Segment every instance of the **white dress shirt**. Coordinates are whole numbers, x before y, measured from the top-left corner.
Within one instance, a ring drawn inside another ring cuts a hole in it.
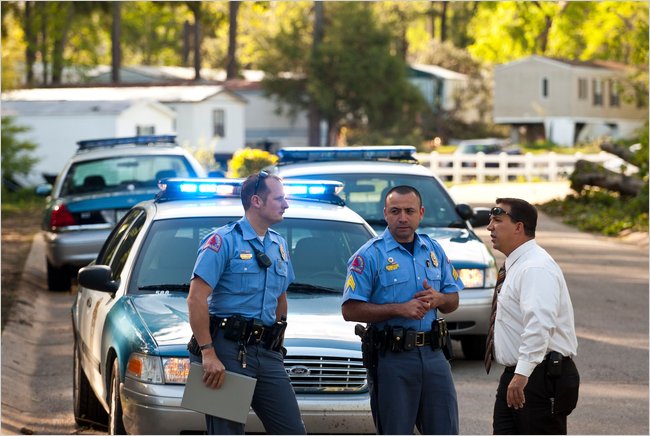
[[[531,240],[516,248],[506,259],[506,277],[498,297],[498,301],[494,335],[494,355],[497,362],[506,366],[516,366],[515,373],[529,377],[537,365],[542,362],[546,354],[551,351],[559,352],[564,356],[577,356],[577,341],[574,322],[574,314],[568,289],[561,269],[548,253],[537,244],[535,240]]]

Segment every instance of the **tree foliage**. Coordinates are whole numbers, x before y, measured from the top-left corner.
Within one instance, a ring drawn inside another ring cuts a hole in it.
[[[30,154],[37,149],[37,144],[29,141],[19,139],[20,134],[29,131],[27,127],[17,125],[12,117],[4,116],[1,120],[1,141],[2,147],[0,148],[1,156],[1,166],[3,185],[7,181],[15,181],[16,176],[27,176],[38,160]]]
[[[325,28],[323,40],[313,54],[310,38],[311,32],[310,22],[303,16],[298,17],[274,37],[269,51],[263,62],[263,68],[267,75],[263,83],[267,92],[287,103],[290,111],[305,110],[310,100],[315,102],[329,127],[328,139],[331,143],[341,128],[362,129],[379,129],[400,126],[412,126],[415,115],[422,107],[423,103],[417,90],[407,81],[405,61],[391,52],[389,33],[378,26],[371,5],[364,3],[340,3],[332,2],[325,5]],[[286,76],[287,71],[292,72],[293,76]]]

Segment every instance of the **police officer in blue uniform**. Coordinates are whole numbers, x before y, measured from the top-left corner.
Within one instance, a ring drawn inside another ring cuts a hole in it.
[[[444,323],[437,321],[437,312],[450,313],[458,307],[458,291],[464,287],[456,272],[439,243],[416,231],[424,215],[420,193],[412,186],[396,186],[387,193],[384,206],[384,216],[388,225],[385,231],[362,246],[350,259],[342,303],[342,312],[345,320],[369,323],[368,328],[374,331],[373,347],[377,352],[373,369],[368,371],[373,416],[378,434],[413,434],[415,426],[421,434],[459,434],[457,398],[449,364],[443,352],[437,328]]]
[[[279,177],[263,172],[249,176],[242,184],[241,198],[246,215],[239,220],[217,229],[203,240],[194,269],[187,300],[193,337],[189,344],[191,361],[202,361],[205,385],[217,389],[222,386],[227,370],[254,377],[257,381],[251,405],[269,434],[306,434],[294,392],[284,366],[281,346],[287,312],[286,288],[295,279],[286,241],[269,227],[281,221],[288,206]],[[206,415],[208,434],[244,434],[244,424]]]

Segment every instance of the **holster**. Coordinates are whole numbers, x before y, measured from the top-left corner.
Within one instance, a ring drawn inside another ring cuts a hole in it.
[[[376,371],[378,359],[379,350],[381,342],[380,339],[380,334],[376,327],[372,326],[365,327],[358,323],[355,327],[355,333],[361,337],[362,361],[365,368],[373,373]]]
[[[431,340],[431,345],[433,349],[441,349],[447,360],[452,360],[454,356],[452,344],[446,322],[443,318],[438,318],[432,322],[431,331],[432,331]]]
[[[196,356],[201,356],[201,351],[198,342],[193,333],[187,345],[188,351]],[[216,332],[219,326],[217,319],[211,316],[210,319],[210,326],[209,326],[211,337],[212,338],[216,337]]]

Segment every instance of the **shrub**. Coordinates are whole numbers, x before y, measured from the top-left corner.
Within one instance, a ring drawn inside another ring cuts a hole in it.
[[[232,177],[246,177],[249,175],[259,171],[265,167],[276,163],[278,158],[265,150],[246,148],[235,153],[230,163],[229,174]]]

